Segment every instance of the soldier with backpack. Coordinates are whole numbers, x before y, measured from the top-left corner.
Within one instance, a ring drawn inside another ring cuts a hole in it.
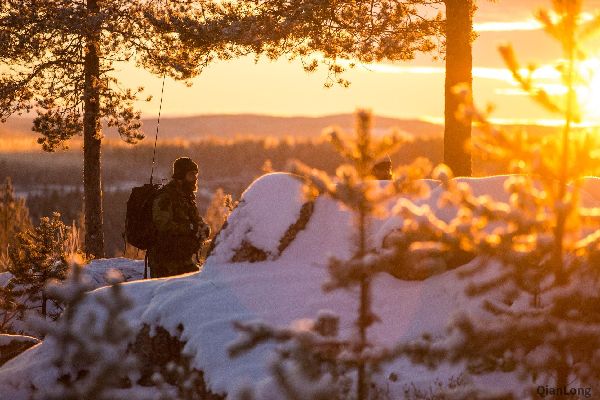
[[[155,237],[147,253],[151,277],[155,278],[169,276],[198,271],[198,266],[192,257],[199,252],[204,241],[209,238],[210,228],[200,215],[195,202],[195,192],[197,191],[198,167],[189,157],[181,157],[174,162],[172,180],[157,192],[152,201],[152,223]]]

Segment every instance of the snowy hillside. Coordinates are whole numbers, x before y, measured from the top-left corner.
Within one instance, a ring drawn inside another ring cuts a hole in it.
[[[216,247],[201,272],[173,278],[124,283],[125,293],[135,300],[135,307],[126,313],[130,323],[138,329],[144,324],[165,329],[185,343],[183,352],[193,356],[193,366],[203,371],[207,388],[214,393],[228,394],[230,399],[244,384],[261,382],[262,398],[271,399],[279,398],[267,371],[273,348],[266,344],[236,359],[228,358],[227,348],[238,336],[232,325],[233,321],[261,320],[280,326],[293,324],[302,330],[302,319],[315,318],[320,310],[330,310],[340,316],[341,337],[349,336],[354,328],[352,324],[357,306],[356,294],[345,291],[323,292],[321,287],[327,276],[326,264],[330,254],[344,259],[351,255],[353,235],[350,212],[338,203],[326,197],[316,199],[307,221],[292,233],[293,239],[284,247],[280,246],[282,239],[301,216],[304,207],[299,182],[285,174],[270,174],[259,178],[243,195],[242,200],[218,238]],[[386,274],[380,274],[373,283],[373,308],[382,320],[369,331],[370,339],[377,344],[392,345],[398,341],[416,338],[426,331],[440,337],[450,317],[457,310],[480,314],[480,302],[464,295],[465,282],[458,275],[465,266],[430,277],[423,281],[403,281]],[[49,361],[54,350],[52,343],[43,342],[0,367],[0,391],[2,399],[30,399],[32,385],[37,388],[52,384],[58,376]],[[462,373],[461,366],[448,366],[433,373],[406,360],[401,360],[387,366],[378,379],[389,391],[390,398],[403,398],[404,390],[412,383],[426,389],[437,379],[444,384]],[[503,199],[503,184],[506,176],[481,179],[466,179],[477,195],[486,194],[498,199]],[[372,221],[371,247],[378,248],[389,232],[398,224],[398,219]],[[490,387],[518,389],[515,377],[505,374],[476,377]],[[233,262],[239,249],[245,246],[260,250],[266,257],[260,261],[253,260]],[[115,265],[139,274],[140,262],[121,260],[96,262],[104,266]],[[600,193],[598,181],[586,182],[584,202],[597,205],[596,194]],[[433,189],[427,202],[435,211],[439,190],[435,190],[435,182],[428,182]],[[92,293],[96,295],[106,290],[101,288]],[[128,398],[137,398],[134,390]],[[393,373],[397,378],[387,379]]]
[[[107,272],[113,269],[120,271],[125,282],[143,279],[144,273],[144,260],[134,260],[122,258],[115,258],[109,259],[93,260],[83,268],[83,273],[88,280],[92,288],[98,288],[109,285],[106,280]],[[10,325],[12,330],[18,332],[22,331],[30,334],[36,331],[29,328],[26,322],[22,320],[15,319]],[[31,309],[26,311],[24,320],[30,315],[35,315],[40,306],[38,300],[34,305],[25,299],[20,301],[26,302]],[[13,275],[7,271],[0,274],[0,287],[6,286]],[[50,312],[56,311],[56,307],[50,302],[48,306]]]

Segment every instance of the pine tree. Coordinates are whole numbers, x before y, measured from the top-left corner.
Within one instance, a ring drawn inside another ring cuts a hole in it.
[[[240,1],[214,2],[206,6],[212,14],[210,24],[198,24],[193,17],[171,18],[173,29],[179,32],[190,45],[201,48],[206,46],[208,37],[215,31],[221,32],[221,38],[236,55],[252,53],[274,59],[281,57],[300,58],[307,73],[316,70],[322,61],[328,71],[326,86],[336,84],[349,85],[340,75],[348,64],[342,60],[356,60],[366,63],[385,60],[392,61],[411,60],[418,52],[430,52],[438,48],[437,41],[443,32],[443,20],[438,8],[441,1],[419,0],[360,0],[349,3],[344,2],[304,0],[299,1],[279,0],[270,0],[258,3],[251,0]]]
[[[55,301],[66,306],[64,313],[58,321],[53,323],[42,321],[41,326],[46,334],[46,340],[54,342],[53,364],[59,371],[60,381],[36,391],[35,398],[45,399],[76,400],[82,399],[97,400],[121,398],[113,392],[127,381],[131,382],[137,368],[137,358],[126,350],[135,337],[135,331],[130,327],[124,315],[132,306],[132,301],[124,294],[120,284],[123,280],[122,274],[115,270],[109,271],[107,279],[110,285],[104,292],[95,294],[92,299],[87,292],[91,289],[91,283],[83,276],[80,265],[73,263],[67,278],[63,283],[50,282],[45,290],[46,294]]]
[[[116,128],[121,138],[128,143],[134,143],[143,138],[139,113],[133,106],[143,88],[123,88],[115,75],[115,68],[121,62],[133,62],[155,74],[180,79],[191,78],[220,51],[218,43],[198,50],[186,48],[174,33],[166,30],[162,20],[172,15],[194,16],[200,22],[204,11],[188,0],[172,0],[165,2],[118,0],[107,1],[101,0],[70,1],[66,0],[5,0],[0,3],[0,35],[3,44],[0,49],[0,67],[3,72],[0,78],[0,122],[15,113],[37,111],[32,128],[41,135],[38,141],[45,151],[53,151],[64,146],[72,136],[83,134],[85,223],[86,228],[85,251],[98,259],[104,256],[101,171],[102,122]]]
[[[64,225],[60,219],[60,214],[56,213],[50,218],[46,217],[40,218],[40,224],[34,228],[18,234],[17,243],[9,252],[10,264],[8,270],[12,275],[5,289],[9,291],[11,298],[18,299],[17,310],[21,319],[28,310],[39,310],[43,317],[50,316],[55,319],[60,313],[60,304],[53,302],[54,308],[48,309],[48,299],[43,290],[48,280],[53,279],[63,280],[66,276],[68,266],[67,261],[70,237],[70,229]]]
[[[210,225],[212,238],[219,232],[234,208],[235,205],[232,199],[231,195],[224,193],[223,189],[217,188],[205,213],[205,221]]]
[[[266,159],[261,167],[261,172],[264,174],[266,174],[274,172],[273,167],[272,161],[270,159]]]
[[[585,176],[598,175],[600,158],[593,150],[600,144],[595,135],[574,126],[584,116],[577,102],[577,93],[586,80],[579,63],[587,58],[581,44],[600,28],[600,14],[585,23],[582,17],[582,1],[553,1],[553,12],[539,11],[538,18],[548,33],[562,44],[564,59],[556,66],[567,92],[563,98],[552,96],[532,78],[535,66],[523,73],[511,48],[505,45],[500,50],[514,77],[533,99],[551,112],[563,116],[565,124],[560,137],[531,138],[524,132],[507,132],[491,125],[486,114],[473,106],[468,89],[461,92],[463,103],[462,111],[470,115],[486,133],[475,143],[489,159],[508,161],[514,174],[506,180],[505,187],[510,197],[507,204],[484,197],[475,197],[467,186],[457,184],[447,176],[441,176],[446,192],[443,199],[458,209],[457,218],[446,225],[432,216],[426,220],[413,220],[408,223],[418,230],[431,230],[441,245],[468,248],[478,255],[479,262],[463,272],[474,280],[466,292],[472,296],[484,297],[482,317],[460,313],[450,321],[447,337],[438,341],[427,335],[418,340],[398,346],[395,353],[408,355],[415,361],[434,367],[442,361],[465,362],[469,373],[513,372],[525,385],[528,393],[517,393],[507,388],[504,393],[491,394],[484,387],[469,388],[471,398],[536,398],[539,385],[587,397],[584,391],[600,390],[597,384],[600,374],[597,351],[600,345],[600,315],[598,311],[600,287],[598,264],[600,245],[598,208],[585,208],[580,201]],[[490,278],[481,279],[481,274],[491,269],[495,271]],[[490,232],[489,225],[496,227]]]
[[[5,333],[9,334],[15,332],[12,328],[12,323],[19,315],[19,300],[12,290],[4,286],[0,286],[0,333]]]
[[[5,267],[7,263],[8,248],[15,245],[16,239],[16,234],[31,227],[31,223],[29,217],[29,211],[25,203],[25,199],[17,198],[12,183],[11,179],[7,177],[3,186],[0,190],[0,260],[4,260],[0,268]]]
[[[472,88],[472,43],[474,39],[473,24],[473,16],[475,9],[475,0],[444,0],[446,11],[446,24],[445,28],[446,48],[445,106],[444,145],[444,161],[457,176],[471,176],[471,153],[468,149],[471,137],[471,121],[468,116],[458,117],[457,114],[461,100],[454,95],[453,90],[457,85],[464,85],[468,88]]]
[[[328,264],[330,280],[323,285],[324,291],[358,288],[358,308],[355,323],[355,335],[347,339],[338,337],[338,316],[329,312],[323,313],[314,321],[303,321],[297,326],[278,328],[259,322],[236,323],[236,328],[242,332],[241,338],[230,347],[230,354],[236,356],[266,341],[274,341],[286,345],[278,350],[279,358],[272,368],[272,372],[278,384],[288,398],[337,399],[349,398],[351,391],[348,375],[354,370],[357,375],[353,398],[360,400],[371,398],[371,375],[387,358],[388,351],[373,344],[368,337],[369,327],[379,319],[371,307],[371,283],[375,275],[386,270],[388,254],[378,255],[373,250],[367,234],[372,216],[385,216],[386,211],[382,204],[401,193],[405,196],[420,195],[426,189],[415,180],[423,175],[415,167],[397,171],[397,177],[382,188],[371,174],[373,166],[379,158],[398,149],[407,140],[399,135],[392,135],[381,140],[371,138],[371,113],[360,110],[357,114],[356,140],[348,141],[341,132],[335,130],[330,133],[331,143],[347,162],[336,170],[337,180],[333,180],[325,173],[296,162],[290,171],[304,181],[306,197],[313,200],[316,196],[325,195],[342,203],[353,212],[356,231],[356,243],[354,255],[350,260],[331,258]],[[251,398],[252,394],[249,390],[245,395]]]

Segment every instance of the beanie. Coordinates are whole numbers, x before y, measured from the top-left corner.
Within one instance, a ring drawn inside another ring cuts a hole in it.
[[[388,168],[386,169],[392,168],[392,162],[390,157],[387,153],[386,156],[381,158],[377,160],[374,166],[374,169],[383,169]]]
[[[188,172],[193,171],[198,173],[198,165],[188,157],[181,157],[176,159],[173,165],[173,173],[172,178],[174,179],[183,180]]]

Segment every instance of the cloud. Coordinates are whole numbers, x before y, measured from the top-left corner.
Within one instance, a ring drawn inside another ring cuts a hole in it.
[[[530,19],[531,20],[518,21],[496,22],[486,22],[476,23],[472,26],[475,32],[502,32],[525,31],[532,31],[539,30],[543,28],[542,24],[536,20]]]
[[[565,122],[564,119],[552,118],[489,118],[489,120],[493,125],[504,126],[522,126],[533,125],[549,127],[559,127],[564,126]],[[440,125],[444,124],[444,117],[422,116],[419,119],[423,121]],[[572,125],[576,127],[589,128],[595,128],[600,127],[600,121],[588,121]]]
[[[504,32],[527,31],[534,31],[543,29],[544,26],[537,20],[531,17],[530,19],[518,21],[491,21],[474,23],[473,28],[475,32]],[[586,22],[593,20],[594,14],[587,12],[581,13],[581,21]]]
[[[429,66],[417,66],[399,65],[380,63],[363,64],[344,60],[338,60],[342,65],[347,66],[354,64],[358,70],[362,69],[370,72],[374,72],[390,74],[405,74],[428,75],[445,75],[445,67]],[[512,73],[507,68],[478,67],[474,67],[472,73],[474,78],[495,80],[511,84],[515,83]],[[551,66],[544,65],[535,70],[532,77],[537,80],[545,80],[552,81],[560,78],[559,72]],[[523,68],[520,73],[527,75],[529,70]]]

